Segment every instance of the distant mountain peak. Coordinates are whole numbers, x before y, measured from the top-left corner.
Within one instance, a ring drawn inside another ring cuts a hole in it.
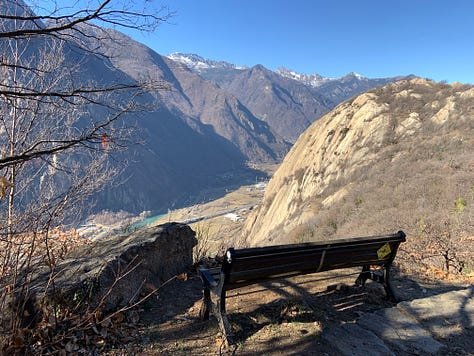
[[[316,73],[310,74],[299,73],[292,70],[284,67],[280,67],[275,72],[284,77],[296,80],[306,85],[313,87],[318,87],[323,84],[331,80],[331,78],[327,78],[320,75]]]
[[[272,71],[268,69],[264,66],[261,64],[257,64],[250,68],[249,67],[249,72],[252,73],[264,73],[262,74],[268,73],[272,73]]]
[[[324,77],[317,73],[310,74],[299,73],[285,67],[281,67],[276,70],[276,73],[280,74],[281,76],[296,80],[312,87],[317,88],[321,86],[330,82],[337,82],[350,80],[355,78],[357,80],[362,81],[366,81],[369,79],[362,75],[355,72],[351,72],[342,77],[338,78],[334,78]]]
[[[347,74],[343,77],[339,79],[350,78],[355,78],[359,80],[367,80],[369,79],[365,77],[360,74],[359,74],[355,72],[351,72]]]
[[[262,65],[258,64],[250,68],[246,66],[240,66],[227,62],[208,59],[196,54],[193,54],[176,52],[168,55],[167,57],[172,60],[183,64],[191,70],[199,74],[206,72],[217,70],[231,70],[245,70],[270,71]],[[339,78],[335,78],[325,77],[317,73],[310,74],[300,73],[285,67],[280,67],[274,72],[283,77],[295,80],[307,86],[318,89],[324,86],[356,81],[362,83],[370,82],[370,79],[356,72],[351,72]]]
[[[196,54],[188,54],[177,52],[168,55],[167,57],[172,60],[183,64],[193,71],[200,73],[202,70],[213,69],[246,69],[249,67],[243,66],[239,66],[223,61],[218,61],[204,58]]]

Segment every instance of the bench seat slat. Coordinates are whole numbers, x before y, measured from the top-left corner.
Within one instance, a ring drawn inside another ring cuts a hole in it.
[[[218,286],[218,282],[212,273],[210,273],[210,271],[206,269],[200,269],[200,273],[204,281],[204,283],[213,288],[217,287]]]

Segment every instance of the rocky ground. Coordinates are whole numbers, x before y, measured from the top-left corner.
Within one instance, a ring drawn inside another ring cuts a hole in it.
[[[127,329],[121,329],[123,341],[104,353],[111,355],[172,355],[217,355],[221,354],[250,355],[361,355],[369,354],[435,355],[474,355],[474,335],[472,327],[474,323],[474,298],[472,288],[466,292],[467,282],[446,283],[422,281],[405,275],[397,277],[394,282],[398,297],[405,301],[405,310],[417,308],[424,304],[449,310],[457,307],[451,299],[438,297],[447,292],[461,290],[470,298],[465,317],[472,323],[468,329],[462,320],[444,317],[442,332],[427,326],[419,337],[422,346],[401,347],[388,343],[391,348],[388,352],[366,337],[362,338],[350,331],[366,322],[382,332],[391,329],[380,321],[391,317],[383,317],[385,311],[400,310],[384,299],[383,289],[377,283],[371,283],[363,288],[351,286],[355,276],[337,276],[342,271],[337,271],[293,278],[263,285],[257,285],[229,292],[228,309],[230,323],[234,330],[236,343],[230,347],[224,347],[216,320],[203,321],[198,318],[201,295],[201,283],[196,273],[191,271],[186,277],[176,278],[165,286],[137,310],[135,323]],[[407,325],[400,328],[400,320],[396,318],[397,330],[407,329]],[[419,299],[428,301],[420,304]]]

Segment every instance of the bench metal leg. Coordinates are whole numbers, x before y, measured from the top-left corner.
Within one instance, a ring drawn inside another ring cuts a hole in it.
[[[199,315],[202,320],[209,320],[209,315],[211,309],[212,311],[212,302],[210,294],[210,290],[208,287],[204,287],[203,290],[203,299],[202,301]]]
[[[199,315],[202,320],[208,320],[210,316],[210,311],[217,318],[225,347],[233,344],[231,328],[226,315],[226,292],[224,288],[224,283],[226,279],[225,273],[221,271],[220,277],[217,282],[212,274],[208,270],[203,268],[204,269],[200,269],[201,278],[203,282],[203,297],[200,309]],[[213,298],[215,299],[215,303],[213,302]]]
[[[361,287],[365,285],[366,281],[366,280],[370,278],[370,266],[363,266],[361,273],[360,273],[355,282],[356,285]]]
[[[383,271],[381,274],[379,271],[371,271],[369,266],[364,266],[361,272],[355,281],[355,285],[360,286],[364,286],[367,280],[370,279],[374,281],[382,284],[386,293],[387,299],[395,303],[398,301],[391,286],[390,281],[390,270],[391,264],[387,264],[382,267]]]
[[[398,302],[398,298],[396,297],[392,287],[390,283],[391,278],[390,275],[390,265],[386,265],[384,269],[383,270],[383,285],[388,299],[392,302],[396,303]]]

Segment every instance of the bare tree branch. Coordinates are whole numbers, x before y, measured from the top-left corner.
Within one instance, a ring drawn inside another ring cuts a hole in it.
[[[0,20],[16,20],[25,22],[29,27],[0,32],[0,38],[23,38],[33,36],[44,35],[55,36],[67,30],[76,30],[78,25],[91,22],[95,20],[106,25],[115,25],[123,28],[134,29],[140,31],[154,31],[159,24],[168,20],[173,14],[168,11],[162,17],[152,13],[145,13],[127,10],[125,7],[121,9],[109,8],[108,6],[112,4],[112,0],[104,0],[94,8],[87,8],[78,10],[68,14],[58,16],[54,16],[54,12],[48,15],[38,16],[31,13],[27,15],[18,15],[4,14],[0,13]],[[159,12],[166,10],[163,6]]]

